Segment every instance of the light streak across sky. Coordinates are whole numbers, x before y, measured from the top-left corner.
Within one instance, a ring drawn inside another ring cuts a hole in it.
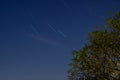
[[[36,26],[35,28],[31,23],[31,27],[35,34],[38,35],[39,35],[39,33],[37,29],[36,30]]]
[[[61,30],[57,30],[49,24],[48,25],[52,31],[59,34],[65,38],[67,37]]]
[[[45,43],[46,44],[50,44],[48,45],[60,47],[63,48],[61,47],[68,48],[67,46],[61,43],[60,42],[53,39],[51,39],[41,35],[37,29],[39,28],[37,28],[33,25],[31,24],[30,28],[32,29],[32,32],[27,31],[29,32],[25,31],[25,34],[35,40],[37,40]],[[52,32],[58,33],[64,37],[66,37],[66,36],[63,32],[59,30],[59,31],[56,30],[49,24],[48,23],[49,27],[54,31]]]
[[[63,48],[68,49],[69,49],[67,45],[61,43],[55,40],[47,38],[48,37],[44,37],[40,35],[34,35],[36,34],[26,32],[27,36],[28,36],[34,39],[45,43],[49,45]]]
[[[68,37],[60,30],[58,30],[59,35],[60,33],[64,38]]]
[[[48,27],[54,32],[57,33],[56,29],[54,28],[49,24],[48,23]]]

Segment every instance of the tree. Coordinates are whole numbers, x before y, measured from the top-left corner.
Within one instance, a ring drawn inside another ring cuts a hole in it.
[[[96,30],[92,32],[89,33],[89,39],[88,37],[89,42],[88,44],[84,44],[86,45],[81,49],[77,51],[73,51],[73,58],[71,63],[70,64],[71,68],[72,67],[69,71],[69,74],[68,79],[71,80],[120,80],[120,12],[118,12],[118,13],[108,18],[105,24],[104,24],[102,29]]]

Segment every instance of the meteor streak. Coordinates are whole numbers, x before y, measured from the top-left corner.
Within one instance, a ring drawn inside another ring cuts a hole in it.
[[[39,33],[36,28],[32,25],[31,26],[32,30],[36,33],[34,34],[39,34]]]
[[[56,33],[58,32],[49,24],[48,25],[51,29],[53,31]]]
[[[67,37],[62,31],[58,30],[59,34],[61,34],[64,38]]]
[[[61,30],[57,30],[49,24],[48,25],[51,29],[52,31],[61,35],[65,38],[66,37],[67,37]]]

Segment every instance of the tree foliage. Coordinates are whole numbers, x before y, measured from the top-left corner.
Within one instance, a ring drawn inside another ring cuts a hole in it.
[[[87,44],[81,49],[77,51],[73,51],[73,58],[71,63],[70,64],[71,68],[72,67],[69,71],[69,77],[68,75],[69,80],[120,80],[120,12],[118,12],[118,13],[114,15],[107,19],[106,23],[104,24],[102,29],[96,30],[92,32],[89,33],[89,39],[88,37],[89,43]]]

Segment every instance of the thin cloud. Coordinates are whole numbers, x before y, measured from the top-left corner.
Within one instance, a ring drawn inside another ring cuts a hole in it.
[[[54,40],[44,37],[43,37],[39,35],[35,35],[32,33],[27,33],[26,31],[27,36],[28,36],[34,39],[45,43],[53,46],[56,46],[64,48],[68,48],[68,47]]]

